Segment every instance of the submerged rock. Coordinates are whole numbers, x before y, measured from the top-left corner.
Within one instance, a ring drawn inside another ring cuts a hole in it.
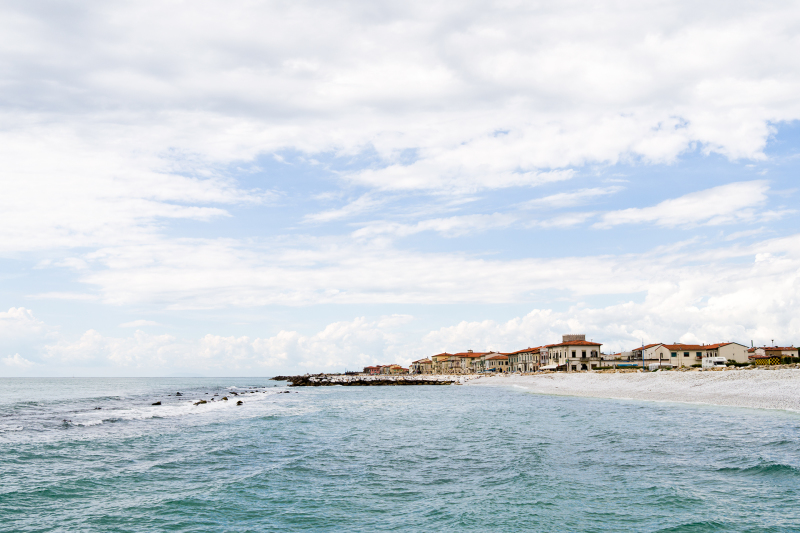
[[[151,404],[151,405],[156,406],[160,406],[161,404],[161,402],[159,401],[156,402]]]

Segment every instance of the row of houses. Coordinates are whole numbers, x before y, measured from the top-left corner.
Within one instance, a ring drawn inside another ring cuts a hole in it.
[[[370,366],[364,367],[363,373],[370,375],[393,375],[408,374],[410,373],[409,369],[396,364],[386,365]]]
[[[798,349],[794,347],[750,347],[734,342],[724,342],[713,344],[654,343],[626,352],[607,354],[601,352],[601,343],[586,340],[584,335],[571,334],[562,336],[562,343],[531,347],[509,353],[493,352],[475,352],[471,350],[459,353],[442,353],[415,361],[406,369],[398,365],[364,367],[364,374],[445,374],[502,373],[517,372],[526,373],[547,370],[577,371],[619,367],[644,367],[654,364],[672,368],[699,366],[705,357],[723,357],[730,361],[738,363],[751,363],[759,365],[778,364],[788,357],[798,358]]]
[[[575,371],[597,369],[602,366],[601,343],[586,340],[584,335],[563,335],[561,343],[527,348],[510,353],[492,352],[475,352],[471,350],[459,353],[443,353],[415,361],[410,366],[410,374],[464,374],[494,372],[534,372],[542,370],[555,370],[559,369]]]
[[[798,358],[798,348],[792,347],[751,347],[735,342],[721,342],[723,343],[694,345],[677,343],[669,344],[660,343],[645,345],[628,353],[633,356],[628,360],[639,361],[644,360],[644,364],[656,364],[674,367],[687,367],[700,364],[703,358],[710,357],[724,357],[727,361],[742,364],[750,363],[758,365],[778,364],[786,358]]]

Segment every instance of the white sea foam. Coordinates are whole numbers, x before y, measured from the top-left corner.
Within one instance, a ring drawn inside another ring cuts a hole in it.
[[[268,400],[272,400],[283,391],[276,388],[276,390],[259,391],[255,393],[230,397],[227,401],[217,397],[212,401],[206,397],[193,398],[189,395],[184,396],[180,401],[156,406],[149,405],[124,409],[114,409],[94,410],[74,415],[70,421],[73,425],[86,427],[109,423],[124,421],[143,420],[159,418],[170,418],[197,415],[208,415],[238,408],[239,412],[244,407],[252,403],[261,403]],[[208,403],[196,405],[196,401],[203,399]],[[244,402],[243,406],[236,405],[239,400]]]

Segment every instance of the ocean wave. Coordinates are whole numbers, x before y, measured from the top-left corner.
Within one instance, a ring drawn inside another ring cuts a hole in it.
[[[720,467],[716,472],[740,474],[750,476],[763,476],[767,477],[784,476],[800,476],[800,469],[791,465],[781,463],[769,462],[763,462],[757,465],[746,467]]]
[[[218,398],[206,400],[205,404],[196,404],[202,397],[192,398],[188,395],[184,396],[185,399],[176,403],[153,406],[149,405],[133,408],[94,410],[74,415],[68,422],[74,426],[90,427],[110,423],[170,418],[217,413],[238,408],[240,410],[249,403],[259,403],[272,399],[283,391],[258,391],[250,394],[235,396],[226,401]],[[236,405],[240,398],[244,401],[243,405]]]

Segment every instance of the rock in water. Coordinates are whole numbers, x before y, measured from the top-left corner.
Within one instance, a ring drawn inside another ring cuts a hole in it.
[[[242,405],[243,403],[243,401],[239,400],[238,402],[237,400],[237,405]]]
[[[151,404],[151,405],[156,406],[160,406],[161,404],[161,402],[159,401],[156,402]]]
[[[182,395],[179,391],[178,393],[177,391],[176,396],[182,396]]]
[[[194,405],[206,404],[207,402],[204,400],[199,400],[199,401],[194,403]]]
[[[228,399],[229,398],[225,397],[220,398],[225,401],[228,401]]]

